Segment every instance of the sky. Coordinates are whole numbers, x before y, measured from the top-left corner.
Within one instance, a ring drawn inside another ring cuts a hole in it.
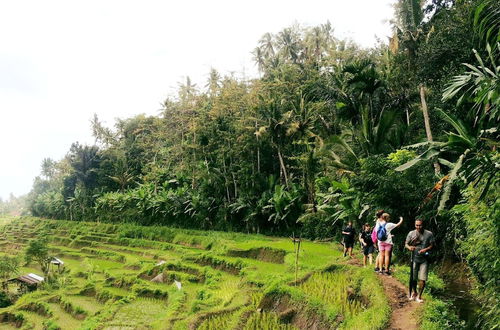
[[[139,114],[157,115],[164,99],[175,94],[178,84],[188,76],[200,87],[205,85],[210,68],[215,68],[223,75],[233,73],[238,77],[255,77],[256,72],[251,53],[264,33],[276,33],[295,23],[305,26],[315,26],[330,21],[335,30],[336,38],[350,38],[365,47],[374,46],[377,37],[385,41],[391,33],[389,21],[392,17],[394,0],[307,0],[261,0],[245,1],[229,0],[139,1],[111,0],[85,1],[63,0],[29,1],[0,1],[0,117],[0,198],[6,200],[12,192],[16,197],[29,192],[35,177],[40,173],[41,163],[44,158],[63,159],[73,142],[93,144],[90,121],[96,113],[106,126],[113,127],[116,118],[126,118]]]

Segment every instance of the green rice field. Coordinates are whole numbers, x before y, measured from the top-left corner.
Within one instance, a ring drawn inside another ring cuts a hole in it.
[[[376,275],[368,270],[346,264],[338,244],[302,241],[297,263],[293,243],[290,239],[232,233],[175,229],[164,227],[145,227],[127,224],[115,225],[110,224],[47,220],[32,218],[17,218],[10,221],[3,219],[0,246],[0,254],[22,256],[29,241],[43,236],[49,239],[50,254],[64,261],[64,269],[59,271],[54,266],[42,285],[35,291],[17,296],[15,287],[9,288],[17,299],[13,305],[0,309],[0,329],[279,329],[383,329],[389,320],[390,308]],[[31,273],[44,276],[38,265],[33,262],[22,266],[19,275]]]

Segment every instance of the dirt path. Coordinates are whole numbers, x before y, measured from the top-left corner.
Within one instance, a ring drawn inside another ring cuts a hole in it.
[[[407,297],[408,289],[400,282],[391,276],[383,275],[378,275],[379,279],[380,279],[387,297],[388,297],[392,312],[387,330],[416,330],[419,328],[416,313],[419,306],[419,303],[413,301],[409,301]],[[348,264],[363,267],[361,262],[358,258],[354,257],[346,262]]]
[[[418,329],[418,321],[415,314],[418,307],[419,303],[413,301],[409,301],[407,297],[408,293],[408,289],[396,279],[391,276],[383,275],[378,275],[382,282],[386,295],[389,299],[390,305],[392,310],[392,314],[390,320],[389,325],[387,329],[394,330],[414,330]]]

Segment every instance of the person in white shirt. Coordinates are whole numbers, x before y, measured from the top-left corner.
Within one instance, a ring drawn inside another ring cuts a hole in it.
[[[381,217],[376,226],[375,229],[377,233],[378,245],[380,253],[380,261],[381,265],[385,265],[385,271],[382,272],[382,274],[391,275],[389,268],[393,245],[392,236],[391,231],[399,226],[404,222],[402,217],[399,218],[400,220],[397,224],[390,222],[390,214],[384,213]]]

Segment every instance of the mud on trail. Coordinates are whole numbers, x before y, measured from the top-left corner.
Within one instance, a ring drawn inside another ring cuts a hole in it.
[[[378,275],[390,304],[392,312],[390,320],[387,329],[390,330],[415,330],[419,329],[419,322],[417,314],[420,304],[414,301],[408,301],[408,288],[396,279],[391,276],[383,275]],[[346,261],[347,264],[363,267],[363,266],[360,260],[353,256],[353,257]]]

